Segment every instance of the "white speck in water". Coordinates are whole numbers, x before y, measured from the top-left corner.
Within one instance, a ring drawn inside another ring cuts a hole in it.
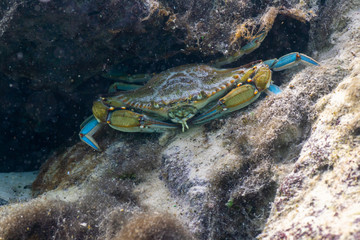
[[[23,59],[23,53],[22,52],[18,52],[17,55],[17,59],[19,60]]]

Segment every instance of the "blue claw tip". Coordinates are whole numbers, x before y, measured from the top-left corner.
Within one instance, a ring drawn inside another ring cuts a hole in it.
[[[84,135],[83,136],[80,132],[79,136],[80,134],[80,139],[84,142],[90,146],[94,149],[98,151],[100,151],[100,150],[99,146],[95,143],[95,141],[92,137],[88,137]]]
[[[92,116],[87,119],[84,122],[81,126],[81,130],[79,134],[80,139],[84,142],[90,146],[94,149],[98,151],[100,151],[100,147],[97,144],[95,140],[92,136],[97,130],[99,126],[99,124],[95,117],[93,116]]]
[[[271,84],[270,85],[268,89],[271,93],[278,94],[282,92],[282,91],[278,86]]]
[[[317,66],[321,65],[319,63],[310,57],[303,54],[300,54],[302,60],[313,65]]]

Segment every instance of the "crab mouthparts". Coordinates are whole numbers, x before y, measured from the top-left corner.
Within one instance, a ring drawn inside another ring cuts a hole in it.
[[[186,129],[189,129],[188,124],[187,126],[186,120],[182,119],[182,123],[181,121],[182,127],[182,131],[183,133],[186,126]]]
[[[179,123],[182,125],[182,130],[184,133],[186,127],[187,130],[189,128],[186,121],[191,118],[196,114],[196,108],[192,106],[181,106],[174,109],[170,110],[168,114],[172,122]]]

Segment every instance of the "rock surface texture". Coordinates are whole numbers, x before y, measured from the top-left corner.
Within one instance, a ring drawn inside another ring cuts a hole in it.
[[[244,110],[202,126],[191,127],[184,133],[178,131],[175,136],[166,138],[156,134],[133,134],[117,132],[106,127],[97,136],[100,146],[106,146],[105,151],[98,153],[81,143],[53,154],[42,167],[33,185],[34,199],[23,203],[12,203],[0,207],[0,239],[200,239],[342,239],[360,239],[360,1],[273,1],[279,4],[313,14],[307,33],[309,37],[309,54],[321,62],[319,67],[301,67],[278,74],[274,72],[274,79],[281,84],[282,94],[262,98]],[[173,1],[171,6],[162,2],[148,1],[148,9],[155,9],[152,14],[171,9],[172,13],[166,12],[161,13],[175,23],[186,16],[188,25],[186,41],[191,42],[200,29],[210,33],[222,27],[215,24],[202,24],[192,9],[214,9],[229,19],[238,18],[233,7],[243,3],[250,10],[254,1],[198,1],[185,8],[182,1]],[[225,33],[219,39],[205,36],[206,45],[217,46],[230,37]],[[180,26],[176,24],[171,37],[178,38]],[[146,31],[146,27],[134,20],[139,32]],[[126,26],[120,25],[112,31],[126,31]],[[203,22],[211,22],[211,16],[198,12],[205,16]],[[208,53],[202,42],[197,47]],[[148,11],[142,18],[152,18]],[[222,47],[217,47],[215,52],[222,52]],[[266,6],[263,0],[255,3]],[[145,1],[135,1],[141,6]]]

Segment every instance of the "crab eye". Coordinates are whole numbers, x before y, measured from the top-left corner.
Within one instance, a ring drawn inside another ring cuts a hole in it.
[[[207,94],[203,91],[199,92],[196,96],[196,99],[199,100],[206,98]]]
[[[155,102],[152,102],[153,107],[155,108],[159,108],[159,104]]]

